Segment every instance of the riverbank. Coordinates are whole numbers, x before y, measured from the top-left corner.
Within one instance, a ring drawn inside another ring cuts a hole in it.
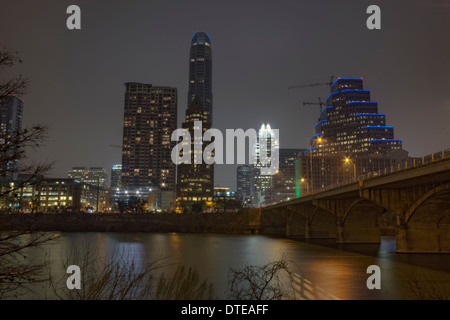
[[[201,233],[227,233],[234,234],[259,233],[259,214],[253,210],[243,210],[237,213],[211,213],[189,214],[159,213],[128,213],[124,214],[114,213],[36,213],[30,214],[12,213],[0,213],[0,231],[6,231],[16,230],[39,231],[82,232],[178,232]]]
[[[244,209],[239,212],[217,213],[192,213],[186,214],[164,213],[64,213],[0,213],[0,231],[22,230],[31,231],[90,232],[171,232],[194,233],[217,233],[240,234],[253,234],[266,233],[281,236],[285,236],[284,223],[278,226],[277,232],[268,232],[274,228],[261,228],[261,218],[259,209]],[[390,220],[379,219],[380,235],[385,236],[395,236],[395,225]]]

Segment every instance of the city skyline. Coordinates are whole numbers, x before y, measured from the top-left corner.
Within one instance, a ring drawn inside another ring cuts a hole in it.
[[[49,123],[51,140],[35,155],[38,160],[57,160],[50,176],[63,178],[72,166],[103,167],[108,170],[121,159],[121,151],[108,146],[122,142],[123,104],[123,83],[130,81],[177,87],[179,97],[178,114],[184,114],[187,92],[189,39],[198,31],[206,31],[214,42],[214,127],[222,130],[226,128],[258,128],[263,120],[280,129],[280,148],[306,148],[314,131],[312,124],[320,114],[317,107],[302,107],[302,101],[317,101],[318,96],[325,98],[328,94],[328,87],[288,90],[288,86],[329,80],[330,75],[346,77],[362,77],[379,102],[379,111],[387,114],[387,122],[395,126],[397,135],[403,139],[403,148],[413,156],[420,156],[447,148],[450,143],[450,127],[447,120],[450,115],[450,95],[446,89],[450,45],[443,40],[449,23],[444,16],[450,8],[413,1],[381,4],[383,20],[381,31],[369,31],[365,26],[367,3],[353,4],[343,1],[336,3],[325,1],[321,3],[284,1],[277,3],[247,1],[239,7],[234,3],[212,5],[205,2],[166,4],[158,3],[147,19],[133,19],[149,12],[152,6],[141,2],[127,8],[128,12],[121,12],[125,4],[114,3],[103,9],[104,1],[92,4],[80,2],[83,18],[82,31],[69,31],[64,26],[66,4],[43,3],[26,5],[30,7],[39,6],[43,14],[35,17],[30,13],[23,13],[24,24],[1,36],[2,45],[18,51],[24,63],[12,71],[21,73],[32,80],[29,92],[24,98],[24,126],[36,123]],[[216,185],[235,188],[236,165],[215,165]],[[18,12],[20,2],[6,4],[0,24],[5,30],[12,20],[4,12]],[[154,29],[160,20],[159,15],[168,14],[173,7],[177,9],[166,28]],[[194,13],[207,17],[200,22],[185,13]],[[131,35],[125,49],[121,49],[121,41]],[[37,36],[33,32],[34,23],[42,29]],[[431,121],[424,121],[431,111],[436,115]],[[152,40],[142,41],[142,34]],[[325,14],[327,19],[314,19]],[[341,42],[335,33],[342,33]],[[421,25],[413,24],[420,18]],[[183,118],[178,117],[179,128]]]

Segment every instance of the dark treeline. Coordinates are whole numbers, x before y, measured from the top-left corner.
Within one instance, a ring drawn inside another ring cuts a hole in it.
[[[126,213],[122,214],[114,213],[109,214],[101,213],[46,213],[24,214],[16,213],[12,214],[8,213],[0,213],[0,230],[5,231],[17,230],[40,231],[85,232],[185,232],[208,233],[258,233],[259,229],[258,214],[251,211],[243,210],[237,213],[197,213],[185,214],[163,213],[154,214],[152,213]]]

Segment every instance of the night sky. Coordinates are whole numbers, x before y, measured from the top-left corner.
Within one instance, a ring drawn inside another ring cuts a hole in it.
[[[178,88],[178,123],[183,122],[187,104],[189,47],[191,38],[196,31],[206,31],[212,40],[213,62],[214,127],[222,130],[240,128],[259,128],[264,120],[280,130],[281,148],[306,148],[320,112],[317,106],[303,106],[303,101],[316,101],[319,96],[324,100],[330,92],[327,86],[290,90],[288,86],[329,81],[329,77],[363,77],[365,89],[371,89],[372,99],[379,102],[379,112],[387,114],[387,125],[393,125],[395,137],[403,139],[403,147],[413,156],[421,156],[450,147],[450,1],[360,1],[313,0],[303,1],[227,0],[115,1],[97,0],[75,1],[2,1],[0,13],[0,45],[19,51],[23,64],[11,70],[11,74],[21,73],[32,81],[29,92],[24,98],[24,125],[47,123],[51,140],[32,157],[39,160],[57,161],[50,176],[65,177],[72,166],[103,166],[109,171],[112,165],[121,162],[121,149],[109,147],[110,144],[121,145],[125,82],[141,82],[161,86],[174,86]],[[236,165],[216,165],[216,185],[236,188]],[[66,27],[66,8],[72,4],[81,6],[82,30],[69,31]],[[368,30],[366,26],[366,7],[374,3],[381,7],[381,30]]]

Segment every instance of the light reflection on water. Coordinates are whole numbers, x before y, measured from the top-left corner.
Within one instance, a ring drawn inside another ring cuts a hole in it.
[[[52,243],[45,244],[39,249],[30,249],[28,254],[34,262],[48,260],[52,268],[52,272],[55,277],[65,277],[64,269],[61,268],[61,258],[65,256],[72,250],[84,251],[87,244],[101,256],[122,253],[127,261],[139,264],[144,259],[151,261],[162,258],[169,264],[162,270],[166,275],[173,273],[178,265],[196,268],[202,277],[207,279],[213,283],[218,298],[225,298],[230,268],[240,268],[246,265],[262,265],[278,259],[285,253],[295,276],[294,283],[299,299],[418,299],[410,291],[408,285],[409,276],[419,273],[427,278],[448,285],[450,284],[450,255],[426,254],[395,254],[395,241],[393,237],[383,237],[380,245],[336,245],[333,240],[302,241],[293,239],[286,239],[257,235],[182,234],[178,233],[61,233],[60,237]],[[366,286],[366,281],[369,276],[366,272],[367,267],[374,264],[381,268],[381,290],[369,290]],[[52,295],[45,289],[36,290],[35,295],[26,297],[44,299]],[[76,258],[71,264],[77,264]]]

